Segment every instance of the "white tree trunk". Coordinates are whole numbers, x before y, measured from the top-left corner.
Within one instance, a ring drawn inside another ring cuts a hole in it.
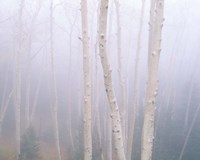
[[[26,126],[24,127],[28,128],[30,125],[30,97],[31,81],[31,59],[32,43],[32,39],[34,31],[35,23],[36,20],[40,10],[41,4],[41,0],[40,2],[39,0],[38,5],[34,14],[31,22],[29,34],[28,39],[27,57],[27,62],[26,60],[27,66],[27,73],[26,78],[27,76],[26,83],[26,95],[25,110],[26,124],[25,124]]]
[[[8,77],[9,71],[9,66],[6,71],[5,79],[5,83],[1,85],[4,85],[2,99],[1,100],[0,115],[0,139],[2,135],[2,125],[5,113],[3,115],[3,113],[5,110],[5,105],[6,97],[8,86],[8,81],[9,75]],[[7,108],[6,109],[7,111]]]
[[[6,100],[2,106],[1,106],[0,121],[0,138],[2,134],[2,126],[5,115],[9,104],[11,98],[13,94],[15,89],[13,88],[9,94]]]
[[[195,123],[200,111],[200,104],[199,104],[194,115],[190,126],[185,139],[183,146],[181,150],[181,152],[179,156],[178,160],[182,160],[184,153],[186,147],[190,136]]]
[[[93,116],[93,122],[92,120],[93,124],[92,127],[94,127],[94,130],[98,130],[94,133],[97,133],[97,139],[99,146],[98,145],[100,152],[101,156],[101,160],[102,158],[104,159],[103,147],[102,142],[102,135],[100,119],[99,97],[100,97],[99,83],[98,68],[98,64],[97,51],[95,50],[96,53],[95,54],[96,63],[95,68],[96,68],[95,81],[94,85],[95,87],[94,106],[93,112],[91,113],[93,113],[92,118]],[[96,44],[97,45],[98,45],[96,42],[95,48],[96,50],[97,48]]]
[[[70,29],[69,37],[69,41],[68,46],[69,44],[69,50],[68,65],[67,82],[67,115],[68,119],[67,120],[68,122],[67,127],[69,134],[70,140],[69,140],[71,144],[71,150],[73,151],[75,150],[74,141],[72,130],[72,119],[71,114],[72,112],[71,107],[72,109],[71,96],[71,64],[72,50],[73,46],[72,48],[73,33],[77,18],[77,14],[78,16],[77,12],[72,23],[71,20],[69,23],[71,24]],[[63,5],[62,4],[66,17],[67,19],[68,17],[68,8]],[[64,3],[62,0],[61,3]]]
[[[56,82],[55,67],[55,60],[54,55],[55,57],[54,48],[54,44],[53,40],[54,36],[53,31],[53,0],[51,0],[50,9],[50,45],[51,59],[51,63],[52,79],[52,95],[53,103],[52,107],[53,111],[53,117],[55,133],[55,141],[56,145],[57,155],[58,160],[61,160],[60,143],[59,139],[59,135],[58,118],[58,105],[57,88]]]
[[[43,68],[40,72],[40,75],[38,76],[39,80],[36,88],[34,99],[31,112],[30,119],[30,124],[29,125],[33,122],[35,115],[36,109],[38,102],[39,95],[41,87],[42,76],[44,72],[44,66],[43,64],[42,68]]]
[[[106,127],[106,131],[107,129],[106,134],[106,142],[107,150],[106,148],[107,152],[107,160],[112,160],[112,133],[111,122],[110,111],[108,111],[106,119],[107,126]]]
[[[134,82],[133,95],[133,105],[130,110],[131,110],[130,122],[129,127],[128,141],[127,148],[127,160],[131,160],[132,153],[134,145],[133,142],[134,137],[135,123],[137,112],[138,105],[139,101],[139,96],[138,98],[139,92],[138,94],[139,90],[138,77],[138,73],[139,67],[138,69],[140,55],[141,45],[141,39],[143,26],[143,22],[145,7],[145,0],[142,0],[141,12],[140,17],[139,29],[137,39],[137,44],[136,55],[134,64]]]
[[[18,21],[19,25],[18,36],[18,49],[16,55],[16,61],[15,80],[15,112],[16,130],[16,139],[17,151],[18,157],[20,154],[20,127],[21,129],[20,123],[21,105],[21,60],[23,40],[22,27],[22,17],[24,8],[24,4],[25,0],[21,0],[19,8],[19,17]]]
[[[119,9],[120,5],[118,0],[115,0],[116,11],[117,21],[117,43],[118,61],[118,74],[120,86],[120,90],[121,96],[119,97],[122,97],[121,102],[122,102],[120,108],[121,119],[122,129],[122,133],[124,145],[124,147],[126,147],[127,141],[126,123],[126,119],[127,101],[126,91],[125,80],[123,74],[122,58],[121,47],[121,32],[120,15],[120,11]],[[126,151],[126,148],[125,149]]]
[[[154,132],[155,110],[156,104],[155,106],[158,89],[158,70],[159,60],[161,49],[161,37],[163,22],[164,0],[152,0],[151,3],[150,18],[149,27],[150,25],[149,37],[149,41],[148,62],[148,76],[146,92],[145,103],[144,119],[143,123],[141,151],[141,160],[151,160],[152,158],[153,141],[154,137]]]
[[[82,34],[83,52],[83,67],[84,85],[84,160],[91,160],[92,158],[92,130],[91,125],[92,127],[91,114],[91,110],[92,112],[91,105],[91,79],[90,60],[90,51],[89,42],[88,23],[88,18],[87,0],[81,0],[81,8],[82,26]]]
[[[109,0],[101,0],[100,12],[99,23],[99,52],[103,69],[104,79],[104,83],[106,92],[110,107],[111,111],[112,126],[112,130],[114,143],[114,147],[116,152],[116,156],[118,159],[119,160],[125,160],[124,148],[123,141],[122,132],[121,123],[118,105],[117,103],[115,94],[112,82],[111,72],[112,73],[108,59],[107,52],[106,39],[107,33],[106,35],[107,29],[107,24],[108,4]]]
[[[187,103],[187,107],[185,115],[184,124],[184,131],[187,132],[189,124],[188,122],[189,120],[189,115],[190,109],[192,98],[193,91],[195,86],[194,82],[191,87],[190,87],[188,100]]]

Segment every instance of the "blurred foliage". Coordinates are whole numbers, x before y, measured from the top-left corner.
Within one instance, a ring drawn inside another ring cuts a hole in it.
[[[31,127],[29,127],[24,134],[21,139],[21,154],[19,156],[19,160],[38,160],[40,158],[39,155],[39,142],[35,132],[33,128]]]

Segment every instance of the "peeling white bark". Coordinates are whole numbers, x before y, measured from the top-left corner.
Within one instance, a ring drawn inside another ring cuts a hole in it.
[[[83,52],[83,66],[84,84],[84,160],[91,160],[92,158],[92,130],[91,125],[92,127],[91,114],[92,109],[91,104],[91,78],[90,59],[90,51],[89,42],[88,23],[88,18],[87,0],[81,0],[81,8],[82,26],[82,34]]]
[[[118,159],[119,160],[125,160],[124,147],[123,143],[122,130],[120,117],[118,105],[117,103],[115,94],[112,82],[112,78],[111,74],[112,72],[108,59],[107,53],[106,38],[107,26],[108,6],[109,1],[107,0],[101,0],[100,12],[99,21],[99,52],[101,60],[103,70],[104,78],[104,83],[106,92],[110,107],[111,111],[112,127],[112,131],[114,143],[114,148],[116,152],[116,156]]]
[[[154,135],[154,128],[156,100],[157,95],[158,91],[158,70],[159,60],[161,49],[161,36],[164,18],[163,19],[164,4],[164,0],[152,0],[151,2],[150,17],[149,27],[150,27],[149,36],[149,40],[148,61],[148,76],[146,92],[145,103],[144,119],[143,123],[141,151],[141,160],[151,160],[152,158],[152,154]]]

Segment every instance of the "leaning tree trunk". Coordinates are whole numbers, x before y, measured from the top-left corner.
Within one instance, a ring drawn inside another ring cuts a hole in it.
[[[90,51],[89,42],[88,25],[87,6],[87,0],[81,0],[81,7],[82,25],[82,34],[83,52],[83,61],[84,87],[84,160],[91,160],[92,158],[92,130],[91,125],[92,127],[91,121],[91,110],[92,112],[91,105],[91,82],[90,59]]]
[[[51,59],[51,63],[52,79],[52,95],[53,103],[52,107],[53,111],[53,120],[55,132],[55,141],[56,145],[57,155],[58,160],[61,160],[61,155],[60,146],[59,135],[58,118],[58,105],[57,88],[56,82],[55,67],[55,60],[54,55],[55,57],[54,50],[53,31],[53,0],[51,0],[50,7],[50,45]]]
[[[141,160],[151,160],[152,158],[152,153],[154,134],[155,109],[156,105],[155,106],[158,89],[158,72],[159,60],[161,49],[161,37],[163,22],[164,21],[163,16],[164,4],[164,0],[151,0],[150,21],[149,23],[150,27],[149,35],[148,66],[148,78],[146,91],[145,104],[144,119],[143,123],[141,151]]]
[[[114,143],[114,147],[116,152],[116,156],[118,160],[125,160],[124,147],[123,143],[122,130],[120,117],[119,110],[114,90],[113,85],[111,74],[112,72],[108,59],[106,41],[107,23],[108,5],[109,1],[107,0],[101,0],[100,12],[99,21],[99,52],[101,60],[103,70],[104,78],[104,83],[106,92],[110,107],[111,111],[112,127],[112,131]]]

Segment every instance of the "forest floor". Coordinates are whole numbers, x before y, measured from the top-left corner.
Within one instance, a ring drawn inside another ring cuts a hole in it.
[[[0,160],[12,160],[16,159],[16,152],[15,141],[11,139],[7,138],[7,139],[4,138],[0,140]],[[40,143],[40,153],[39,151],[40,160],[53,160],[57,159],[56,154],[56,150],[54,145],[45,143]],[[60,151],[63,153],[62,156],[63,157],[68,157],[66,156],[64,151]]]

